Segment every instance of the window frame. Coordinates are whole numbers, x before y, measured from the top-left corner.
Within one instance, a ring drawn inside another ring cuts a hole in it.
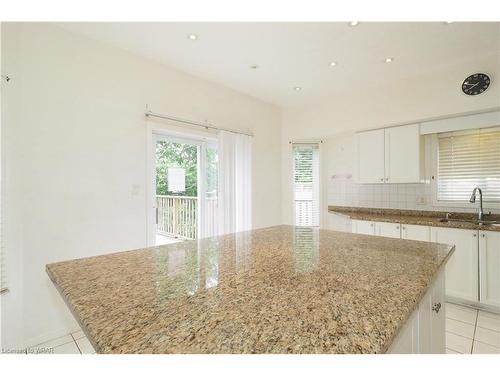
[[[474,209],[479,207],[479,201],[477,198],[476,203],[473,204],[468,201],[457,200],[451,201],[446,201],[438,200],[438,158],[439,148],[438,133],[430,134],[430,153],[429,157],[430,165],[430,182],[431,188],[432,206],[437,207],[446,207],[465,208],[474,210]],[[487,209],[500,210],[500,202],[488,201],[483,201],[483,208]],[[489,127],[481,128],[483,129],[492,128],[490,129],[498,128],[498,126]],[[469,129],[472,131],[478,129]]]
[[[289,141],[290,148],[291,176],[290,175],[291,185],[291,204],[292,208],[291,212],[292,214],[291,221],[292,225],[296,225],[295,222],[296,213],[295,202],[295,165],[294,146],[299,145],[314,145],[318,147],[318,226],[306,226],[312,228],[322,228],[324,222],[322,205],[324,201],[323,197],[322,158],[322,147],[323,141],[306,141]]]

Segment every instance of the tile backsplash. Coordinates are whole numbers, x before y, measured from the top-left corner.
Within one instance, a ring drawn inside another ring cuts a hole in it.
[[[461,207],[437,206],[433,205],[432,192],[430,183],[412,184],[361,184],[355,183],[350,175],[337,175],[329,177],[328,186],[328,205],[341,206],[402,209],[438,211],[473,212],[477,212],[478,208],[478,204],[470,204],[470,207]],[[491,211],[495,213],[500,213],[500,210],[486,209],[484,211]]]

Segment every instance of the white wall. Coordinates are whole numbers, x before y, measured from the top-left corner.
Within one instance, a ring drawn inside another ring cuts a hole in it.
[[[9,85],[2,85],[2,160],[3,164],[4,240],[10,260],[11,290],[3,305],[2,330],[2,346],[34,344],[71,328],[75,323],[43,269],[47,263],[145,246],[146,242],[146,145],[147,133],[143,114],[146,103],[155,111],[197,120],[206,120],[223,127],[251,130],[255,134],[253,156],[253,226],[260,227],[281,223],[280,134],[280,111],[274,106],[89,39],[73,34],[49,24],[3,23],[2,28],[2,69],[13,78]],[[132,185],[140,185],[139,194],[133,194]]]
[[[494,108],[500,106],[500,61],[498,53],[438,68],[426,74],[417,73],[414,77],[394,82],[387,76],[387,85],[374,87],[368,85],[358,89],[347,89],[343,95],[328,98],[315,105],[304,108],[285,108],[282,113],[282,180],[283,192],[282,199],[283,219],[284,223],[293,223],[291,179],[291,150],[288,144],[289,140],[320,139],[325,140],[322,149],[322,218],[325,219],[327,212],[329,180],[334,173],[354,173],[351,162],[352,158],[348,150],[354,148],[352,135],[356,131],[387,126],[400,123],[409,123],[424,119]],[[488,72],[493,81],[490,87],[484,94],[473,97],[464,95],[461,91],[461,84],[464,78],[475,72]],[[341,139],[345,144],[336,142]],[[342,154],[341,149],[347,150]]]

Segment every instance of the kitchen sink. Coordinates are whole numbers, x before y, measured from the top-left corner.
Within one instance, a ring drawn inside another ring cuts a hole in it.
[[[488,220],[468,219],[457,219],[447,218],[444,218],[440,219],[440,222],[446,223],[450,222],[451,223],[455,222],[458,223],[467,223],[479,225],[500,225],[500,221]]]

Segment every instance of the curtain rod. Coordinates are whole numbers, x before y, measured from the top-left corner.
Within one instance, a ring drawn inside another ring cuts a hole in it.
[[[209,123],[201,123],[193,121],[157,113],[148,110],[144,112],[146,117],[154,117],[178,122],[194,126],[202,127],[206,129],[219,130],[230,132],[238,134],[243,134],[249,136],[254,136],[253,133],[224,128],[214,126]]]

